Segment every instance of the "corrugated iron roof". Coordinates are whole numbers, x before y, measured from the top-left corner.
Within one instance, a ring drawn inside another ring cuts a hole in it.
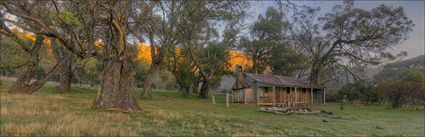
[[[254,79],[255,81],[267,84],[279,86],[296,86],[309,87],[313,87],[302,80],[297,78],[280,75],[266,74],[260,74],[248,73],[244,73],[248,76]]]

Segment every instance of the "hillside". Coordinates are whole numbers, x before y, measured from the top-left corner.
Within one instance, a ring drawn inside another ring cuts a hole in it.
[[[416,69],[424,71],[425,67],[425,55],[422,55],[409,59],[395,62],[384,65],[382,71],[381,71],[377,74],[375,78],[378,80],[393,80],[397,79],[406,74],[409,70]]]

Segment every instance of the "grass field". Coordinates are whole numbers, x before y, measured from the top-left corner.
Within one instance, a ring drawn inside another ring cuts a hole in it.
[[[129,114],[117,112],[111,112],[91,109],[91,104],[96,94],[96,90],[73,88],[71,93],[65,94],[57,93],[53,87],[47,86],[34,95],[23,95],[9,94],[3,90],[1,94],[1,116],[0,120],[1,130],[1,136],[129,136],[140,136],[144,135],[167,136],[246,136],[268,135],[291,136],[339,136],[343,135],[350,136],[424,136],[424,111],[416,111],[405,109],[394,110],[382,105],[378,106],[347,105],[343,111],[339,111],[338,104],[330,103],[322,105],[315,105],[314,109],[319,110],[321,109],[331,111],[338,116],[354,115],[362,120],[358,120],[333,119],[310,115],[290,115],[286,116],[260,112],[258,107],[253,105],[231,104],[231,108],[225,108],[224,98],[219,98],[216,105],[211,104],[211,100],[204,100],[191,96],[187,98],[182,98],[175,92],[167,92],[155,91],[153,100],[137,100],[144,110],[142,114]]]

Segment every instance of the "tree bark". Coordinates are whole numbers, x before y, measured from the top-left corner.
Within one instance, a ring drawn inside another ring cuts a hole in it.
[[[192,88],[192,93],[197,94],[199,93],[199,86],[201,81],[199,79],[198,77],[195,83]]]
[[[190,88],[191,87],[186,84],[182,82],[184,81],[179,77],[181,76],[176,76],[175,74],[176,81],[179,86],[179,91],[182,96],[185,97],[188,95],[189,95]],[[177,73],[179,72],[174,72]]]
[[[181,86],[180,84],[180,90],[181,94],[183,97],[187,97],[189,95],[190,87],[186,86]]]
[[[145,78],[145,80],[143,84],[143,88],[141,94],[141,98],[144,99],[151,99],[152,97],[152,80],[154,76],[154,75],[157,71],[159,66],[159,63],[152,63],[148,72]]]
[[[321,65],[319,65],[317,63],[313,64],[313,65],[310,72],[310,79],[309,77],[310,81],[310,84],[314,85],[318,85],[319,83],[319,77],[320,69]]]
[[[35,74],[35,70],[37,66],[36,63],[32,63],[26,71],[25,69],[25,72],[17,78],[17,79],[12,85],[9,89],[8,92],[11,93],[26,93],[28,92],[28,88],[32,78],[33,78]]]
[[[23,74],[19,76],[17,80],[11,86],[8,91],[10,93],[19,93],[30,94],[34,93],[44,85],[56,70],[58,66],[64,65],[62,61],[61,63],[57,62],[56,64],[44,77],[31,83],[31,80],[34,78],[36,70],[40,61],[40,54],[41,48],[44,38],[44,36],[40,35],[36,35],[36,40],[33,45],[32,48],[28,48],[27,52],[30,54],[33,61],[28,67]]]
[[[253,67],[252,68],[254,73],[257,74],[258,72],[258,60],[256,56],[253,56]]]
[[[199,98],[207,99],[208,97],[209,83],[209,81],[205,78],[204,77],[202,84],[202,86],[198,95]]]
[[[64,63],[59,68],[59,76],[60,80],[59,81],[59,85],[58,90],[61,92],[69,92],[70,90],[70,88],[73,70],[72,72],[72,66],[74,63],[75,59],[75,55],[71,52],[62,47],[58,46],[60,45],[58,41],[54,38],[52,38],[51,41],[51,46],[53,50],[53,54],[58,62],[63,61]]]
[[[70,90],[72,75],[72,65],[73,65],[75,60],[75,56],[70,53],[71,54],[69,59],[65,60],[64,64],[59,68],[60,80],[60,84],[58,88],[60,92],[69,92]],[[64,58],[63,56],[62,59]]]
[[[93,105],[94,108],[100,108],[106,110],[112,110],[124,112],[141,112],[142,110],[138,104],[134,96],[135,89],[136,87],[136,83],[135,79],[136,73],[134,70],[132,62],[130,58],[126,56],[126,59],[122,60],[114,59],[106,60],[103,65],[104,69],[103,74],[101,89],[98,93]]]
[[[37,80],[31,83],[31,79],[33,78],[35,74],[35,70],[38,65],[36,64],[31,65],[29,69],[22,75],[18,78],[16,82],[9,88],[9,93],[21,93],[32,94],[39,90],[48,80],[53,74],[57,69],[59,65],[60,66],[63,65],[63,62],[59,63],[57,63],[43,78],[39,80]]]

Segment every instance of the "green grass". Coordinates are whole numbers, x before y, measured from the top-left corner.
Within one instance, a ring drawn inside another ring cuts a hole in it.
[[[148,135],[165,136],[169,135],[176,136],[257,136],[262,135],[295,136],[339,136],[343,135],[352,136],[425,136],[424,111],[414,111],[410,109],[388,109],[388,106],[381,105],[365,106],[357,104],[347,104],[343,111],[339,110],[339,104],[330,103],[313,106],[315,110],[326,110],[331,111],[337,116],[344,116],[353,115],[361,119],[359,120],[332,119],[311,115],[278,115],[269,113],[259,112],[259,107],[254,105],[232,104],[230,108],[226,108],[224,98],[218,96],[216,105],[211,104],[211,100],[198,99],[194,94],[184,99],[176,92],[155,91],[151,100],[137,100],[144,111],[140,114],[134,114],[97,110],[91,109],[91,104],[97,93],[95,89],[73,88],[70,93],[58,93],[54,87],[46,86],[34,95],[12,95],[1,91],[1,114],[0,123],[2,136],[102,136],[137,136]]]

